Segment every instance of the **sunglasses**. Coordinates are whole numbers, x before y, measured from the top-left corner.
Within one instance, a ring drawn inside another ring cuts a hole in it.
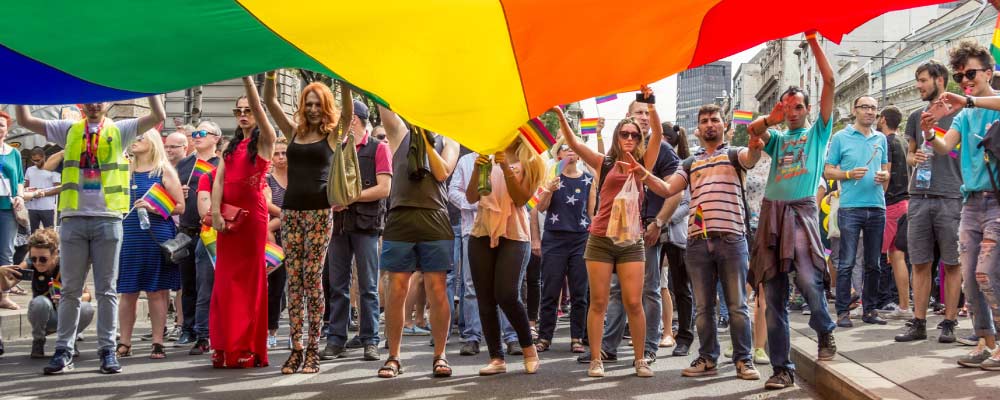
[[[376,135],[375,137],[376,139],[381,141],[386,139],[386,135]]]
[[[237,117],[242,116],[247,116],[251,115],[252,111],[249,107],[245,108],[241,108],[237,107],[238,108],[233,108],[233,115]]]
[[[981,71],[986,72],[991,71],[991,69],[972,69],[962,72],[956,73],[952,75],[953,80],[957,83],[962,83],[963,76],[966,79],[971,80],[975,79],[977,73]]]
[[[30,261],[33,263],[40,263],[44,264],[48,263],[49,259],[48,257],[30,257]]]
[[[209,135],[216,135],[215,133],[204,130],[197,130],[199,131],[195,131],[191,132],[191,137],[194,138],[203,138]]]
[[[632,139],[637,141],[642,139],[642,134],[637,132],[619,132],[619,135],[620,139],[625,140]]]

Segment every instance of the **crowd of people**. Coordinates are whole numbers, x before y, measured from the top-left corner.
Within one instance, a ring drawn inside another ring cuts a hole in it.
[[[158,96],[149,97],[150,115],[112,122],[101,103],[83,105],[83,120],[40,120],[18,105],[17,123],[66,149],[54,157],[31,153],[32,166],[24,171],[19,153],[0,144],[0,279],[5,291],[21,280],[31,281],[32,357],[45,357],[46,336],[56,332],[55,351],[43,373],[56,374],[72,369],[79,335],[96,316],[100,372],[121,373],[121,358],[131,356],[139,293],[145,291],[152,326],[150,359],[165,358],[171,290],[177,292],[177,344],[192,345],[190,355],[210,353],[214,368],[267,367],[269,350],[277,348],[279,319],[287,307],[290,352],[280,373],[318,373],[322,361],[348,356],[349,349],[362,348],[364,360],[381,361],[379,342],[384,338],[388,356],[376,374],[385,379],[402,375],[401,336],[431,335],[434,377],[453,375],[445,350],[454,324],[462,355],[476,355],[485,344],[490,359],[479,375],[507,373],[507,356],[522,356],[524,373],[538,373],[543,352],[554,350],[557,320],[569,320],[569,349],[592,377],[603,377],[605,362],[615,362],[627,329],[637,377],[652,377],[658,348],[673,348],[673,356],[686,357],[697,336],[697,356],[680,374],[690,377],[717,375],[720,359],[732,359],[738,379],[760,380],[757,364],[773,365],[766,389],[794,386],[794,365],[790,359],[789,311],[801,309],[818,335],[818,360],[836,357],[835,328],[908,319],[896,342],[926,340],[928,307],[943,304],[939,342],[962,342],[976,347],[957,364],[1000,371],[1000,348],[996,343],[1000,281],[997,254],[1000,191],[995,170],[1000,100],[990,86],[994,64],[988,49],[968,40],[951,49],[949,67],[931,59],[916,68],[915,85],[927,106],[910,114],[901,136],[902,112],[867,95],[853,100],[850,123],[833,133],[834,73],[813,32],[806,35],[823,82],[817,105],[798,87],[789,87],[771,111],[747,124],[748,146],[732,145],[733,125],[715,104],[698,110],[698,149],[692,153],[684,131],[660,120],[652,90],[644,86],[605,144],[600,121],[595,149],[577,136],[559,106],[551,110],[559,120],[558,141],[549,154],[540,154],[520,136],[494,154],[477,154],[446,137],[413,125],[379,105],[380,125],[373,128],[369,107],[344,86],[339,103],[328,85],[313,82],[303,89],[293,117],[283,113],[273,71],[265,74],[262,95],[252,77],[243,78],[245,92],[232,109],[239,126],[228,141],[214,121],[182,127],[164,138],[154,129],[166,116]],[[356,160],[360,190],[348,204],[338,204],[329,188],[343,183],[344,158]],[[27,258],[15,265],[14,243],[20,210],[27,205],[30,222]],[[973,337],[957,337],[958,317],[972,316]],[[280,245],[286,255],[281,265],[267,265],[269,245]],[[945,92],[950,70],[965,95]],[[154,191],[176,201],[168,208],[149,196]],[[12,118],[0,112],[0,143]],[[718,335],[728,331],[732,344],[723,350]],[[84,290],[92,269],[94,294]]]

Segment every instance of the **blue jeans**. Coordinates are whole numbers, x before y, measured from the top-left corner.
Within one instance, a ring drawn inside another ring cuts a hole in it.
[[[8,209],[4,210],[0,210],[0,265],[9,265],[13,264],[14,246],[14,240],[18,230],[18,225],[13,210]]]
[[[660,291],[660,252],[662,244],[658,244],[645,248],[645,259],[643,293],[643,305],[646,324],[646,335],[644,353],[656,353],[662,332],[660,328],[662,324],[662,295]],[[612,280],[606,318],[604,336],[602,340],[602,349],[610,355],[615,355],[625,332],[626,326],[626,317],[624,308],[621,298],[621,287],[616,273]]]
[[[727,304],[721,281],[716,284],[717,285],[716,289],[718,298],[723,301],[719,301],[719,312],[720,318],[724,318],[729,319],[729,311],[726,304]]]
[[[718,297],[716,287],[721,280],[725,300],[728,304],[731,323],[730,334],[733,344],[733,361],[742,360],[749,360],[752,343],[752,330],[748,307],[746,303],[746,282],[748,270],[748,249],[745,237],[741,235],[732,234],[708,239],[695,238],[689,239],[685,261],[695,297],[696,309],[696,326],[700,343],[699,356],[715,363],[720,353],[717,328],[716,305]]]
[[[469,239],[469,235],[463,235],[460,240],[461,248],[461,282],[462,288],[461,292],[460,307],[461,319],[460,338],[462,342],[475,342],[479,343],[483,342],[483,335],[479,313],[478,302],[469,266],[468,245]]]
[[[358,337],[363,345],[377,345],[379,340],[378,334],[379,320],[378,275],[379,256],[378,245],[379,235],[374,233],[345,233],[332,235],[328,251],[327,262],[331,292],[329,303],[331,314],[327,339],[328,344],[342,347],[346,344],[350,317],[350,291],[352,272],[352,260],[356,262],[358,278],[359,304],[359,320],[360,326]]]
[[[995,242],[1000,242],[1000,207],[992,195],[979,192],[970,195],[963,206],[959,231],[962,272],[964,278],[963,289],[973,315],[973,327],[976,335],[982,337],[996,334],[1000,326],[1000,310],[997,303],[1000,290],[1000,260]],[[984,244],[983,240],[991,240],[994,244]]]
[[[44,296],[35,296],[29,303],[27,315],[31,328],[33,340],[45,340],[45,336],[57,332],[58,316],[58,309],[48,297]],[[95,314],[95,310],[92,304],[88,302],[82,302],[81,307],[80,318],[78,323],[77,334],[81,333],[89,326],[93,319]]]
[[[790,349],[790,333],[788,319],[789,314],[787,309],[790,289],[790,280],[789,273],[778,272],[775,277],[763,283],[767,308],[766,312],[768,352],[772,365],[776,369],[781,368],[794,371],[795,367],[789,357]],[[817,266],[795,264],[794,268],[795,272],[795,282],[811,311],[809,326],[819,334],[832,333],[836,326],[828,312],[824,286],[824,276],[818,268],[825,268],[825,265]],[[809,260],[809,254],[808,245],[803,242],[804,246],[796,246],[796,260]]]
[[[839,315],[849,312],[849,308],[851,297],[851,278],[854,267],[852,262],[858,251],[859,236],[863,234],[864,248],[864,269],[862,297],[863,311],[867,313],[875,310],[878,302],[878,292],[880,268],[880,258],[885,222],[885,209],[871,207],[869,208],[840,208],[838,216],[838,224],[841,232],[840,245],[840,258],[837,265],[836,310]]]
[[[197,298],[195,307],[194,322],[194,332],[198,339],[209,340],[209,317],[211,300],[214,282],[214,265],[206,249],[200,239],[197,241],[195,253],[195,269],[197,288]]]
[[[585,232],[578,233],[572,232],[546,231],[542,244],[542,262],[541,269],[542,285],[538,329],[539,338],[551,341],[556,327],[560,296],[564,281],[568,280],[572,307],[570,313],[570,336],[573,340],[586,338],[586,318],[589,303],[588,284],[588,275],[583,255],[589,234]]]
[[[122,222],[121,218],[97,217],[65,217],[60,226],[60,271],[63,286],[62,297],[58,309],[58,321],[56,349],[63,348],[71,351],[74,347],[81,310],[81,299],[88,271],[92,266],[95,295],[97,302],[97,333],[98,349],[115,349],[118,315],[118,298],[116,288],[120,252],[123,234]]]

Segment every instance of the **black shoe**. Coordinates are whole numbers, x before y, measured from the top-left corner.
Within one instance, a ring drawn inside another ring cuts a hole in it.
[[[208,339],[198,339],[193,347],[189,351],[189,355],[201,355],[206,353],[210,351],[210,345]]]
[[[99,355],[101,359],[100,371],[105,374],[116,374],[122,372],[122,368],[118,360],[117,354],[110,348],[104,348],[99,351]]]
[[[775,372],[775,373],[765,384],[765,389],[774,390],[782,389],[794,386],[794,375],[788,370],[782,369]]]
[[[602,350],[601,355],[602,361],[605,363],[617,363],[618,359],[616,354],[612,355]],[[591,361],[591,355],[589,352],[577,357],[577,362],[581,364],[589,364]]]
[[[718,323],[718,332],[720,333],[724,333],[729,331],[729,328],[730,322],[728,317],[720,317]]]
[[[376,361],[380,359],[380,354],[377,345],[373,344],[366,344],[364,348],[363,360],[368,361]]]
[[[853,323],[850,319],[850,312],[845,312],[838,315],[837,325],[838,327],[847,328],[853,327]]]
[[[507,354],[516,356],[519,355],[523,355],[523,351],[520,347],[519,343],[516,341],[511,341],[506,343],[507,350]]]
[[[175,347],[182,347],[194,343],[198,340],[195,335],[185,331],[181,333],[179,337],[175,342]]]
[[[3,355],[5,352],[4,344],[2,338],[0,338],[0,355]]]
[[[689,355],[690,344],[677,343],[672,353],[672,356],[677,357],[684,357]]]
[[[887,321],[879,316],[877,310],[872,310],[862,315],[862,322],[870,324],[887,325]]]
[[[655,352],[645,352],[644,357],[645,360],[648,365],[651,365],[655,363],[657,357]]]
[[[59,374],[65,371],[70,371],[74,369],[71,352],[65,348],[57,348],[55,353],[47,366],[43,368],[43,373],[46,375],[50,375]]]
[[[460,350],[460,355],[465,356],[470,356],[474,355],[479,354],[480,350],[479,342],[474,341],[468,341],[463,344]]]
[[[327,344],[323,350],[319,354],[321,360],[331,360],[336,358],[340,358],[344,356],[344,348],[340,346],[329,344]]]
[[[355,332],[359,331],[359,326],[360,326],[357,320],[352,319],[349,323],[348,330],[352,332]]]
[[[30,355],[30,358],[34,359],[38,359],[45,358],[44,349],[46,341],[43,337],[43,339],[37,339],[32,341],[32,347]]]
[[[363,344],[358,336],[354,336],[354,337],[346,342],[345,347],[345,348],[349,349],[362,348],[364,347],[364,344]]]
[[[908,342],[918,340],[927,340],[926,325],[926,319],[920,319],[914,318],[907,323],[902,334],[895,336],[894,340],[897,342]]]
[[[948,319],[942,321],[939,325],[941,332],[938,341],[941,343],[953,343],[956,341],[955,328],[958,324],[958,320],[946,320]]]
[[[831,360],[835,357],[837,350],[833,332],[823,334],[819,334],[818,343],[818,360],[826,361]]]

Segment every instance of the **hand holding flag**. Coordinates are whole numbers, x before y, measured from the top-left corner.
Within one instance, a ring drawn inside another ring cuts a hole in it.
[[[169,218],[176,207],[176,203],[171,197],[161,183],[155,183],[140,200],[143,201],[156,212],[165,218]]]

